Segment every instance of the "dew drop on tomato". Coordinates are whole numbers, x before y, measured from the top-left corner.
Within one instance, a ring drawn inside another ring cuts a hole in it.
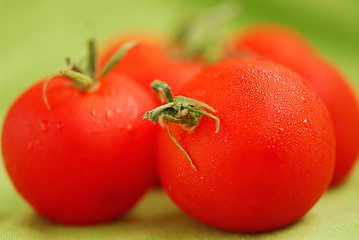
[[[106,113],[105,115],[107,119],[110,119],[112,115],[112,112],[109,108],[108,110],[107,108]]]
[[[48,132],[49,124],[50,123],[46,120],[41,120],[39,123],[39,124],[41,131],[45,133]]]
[[[33,143],[30,141],[29,141],[27,146],[28,150],[32,150],[33,148]]]
[[[124,125],[121,123],[117,125],[117,128],[120,130],[124,130]]]
[[[97,113],[95,109],[94,109],[91,111],[91,115],[95,117],[97,116]]]
[[[120,115],[122,112],[120,108],[116,108],[115,111],[116,114]]]
[[[65,124],[63,123],[65,122],[58,122],[56,126],[56,127],[59,131],[63,130]]]

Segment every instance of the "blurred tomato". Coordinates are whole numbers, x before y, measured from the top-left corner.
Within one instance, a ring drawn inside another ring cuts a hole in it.
[[[352,89],[345,78],[334,65],[330,63],[317,54],[308,41],[301,35],[294,30],[277,24],[258,24],[247,28],[247,30],[241,32],[234,37],[228,47],[229,51],[229,55],[240,54],[264,57],[281,64],[293,70],[305,78],[316,90],[325,103],[328,109],[334,124],[337,145],[336,150],[336,163],[335,170],[331,185],[334,186],[344,181],[347,177],[357,158],[359,147],[359,111],[356,97]]]

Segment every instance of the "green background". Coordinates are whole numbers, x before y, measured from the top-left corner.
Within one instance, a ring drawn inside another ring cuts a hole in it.
[[[1,125],[7,110],[18,95],[30,85],[39,79],[62,68],[64,56],[72,56],[78,59],[85,54],[85,40],[94,35],[103,44],[113,36],[121,32],[143,29],[166,33],[174,33],[179,22],[188,17],[197,14],[219,2],[213,0],[201,1],[179,0],[175,1],[155,0],[136,0],[126,1],[104,0],[20,1],[0,0],[0,120]],[[39,217],[14,190],[1,163],[0,168],[0,239],[359,239],[359,170],[358,166],[346,183],[338,188],[329,190],[313,209],[301,220],[288,228],[268,233],[252,235],[233,234],[216,230],[200,224],[183,214],[160,189],[150,191],[134,210],[122,220],[109,224],[91,227],[69,227],[53,224]],[[340,68],[349,79],[357,93],[359,89],[359,0],[298,0],[292,1],[282,0],[268,1],[249,0],[237,2],[241,5],[239,15],[225,30],[229,32],[249,23],[259,21],[272,21],[286,24],[300,31],[312,41],[320,53]]]

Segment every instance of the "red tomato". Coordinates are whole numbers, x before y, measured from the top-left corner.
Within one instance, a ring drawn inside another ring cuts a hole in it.
[[[158,79],[165,82],[170,86],[172,91],[175,95],[179,94],[184,85],[193,77],[201,71],[206,66],[202,61],[197,61],[173,60],[156,69],[152,74],[153,77],[149,78],[153,80]]]
[[[232,42],[227,44],[228,49],[227,50],[229,55],[238,55],[238,53],[253,55],[257,55],[267,57],[273,61],[281,63],[284,61],[289,62],[294,62],[298,61],[292,57],[310,54],[314,51],[311,45],[307,42],[305,38],[293,30],[283,26],[267,23],[269,24],[259,24],[246,29],[246,31],[241,32],[233,37]]]
[[[126,42],[130,40],[137,40],[139,44],[131,49],[127,51],[126,55],[115,65],[111,71],[114,71],[119,73],[124,74],[134,79],[146,88],[149,88],[151,82],[153,81],[152,76],[153,72],[161,66],[168,61],[166,54],[167,49],[164,40],[159,37],[155,37],[150,35],[144,35],[132,34],[134,35],[123,36],[111,44],[100,59],[100,66],[104,66],[119,48]]]
[[[203,115],[198,125],[193,130],[189,131],[178,125],[170,124],[170,129],[175,138],[191,158],[198,171],[193,170],[187,156],[174,144],[166,130],[160,132],[158,144],[158,171],[164,188],[177,205],[192,217],[204,223],[224,230],[244,232],[258,232],[276,229],[297,221],[315,204],[328,187],[333,173],[335,152],[335,138],[331,120],[325,106],[310,86],[298,75],[279,65],[267,61],[234,59],[215,64],[200,73],[187,84],[182,91],[183,95],[206,103],[217,110],[216,115],[220,120],[219,132],[215,134],[215,121]]]
[[[262,56],[288,67],[304,77],[316,90],[326,105],[333,120],[337,144],[336,151],[336,164],[331,186],[339,184],[347,178],[357,158],[359,150],[359,110],[355,94],[342,74],[332,65],[318,56],[311,48],[309,43],[299,34],[288,28],[282,26],[271,24],[255,25],[234,39],[233,46],[236,51],[241,53],[250,52],[256,55]]]
[[[170,84],[172,90],[175,94],[179,93],[182,86],[201,70],[206,66],[203,60],[188,60],[170,55],[170,50],[169,45],[164,39],[150,35],[135,35],[123,36],[114,42],[103,55],[100,61],[100,65],[103,67],[125,41],[132,40],[137,40],[140,44],[132,48],[126,54],[114,67],[111,71],[125,74],[131,77],[147,89],[147,91],[151,94],[153,99],[159,103],[159,101],[157,97],[150,87],[151,82],[154,80],[159,79]],[[159,185],[158,180],[156,185]]]
[[[171,48],[167,42],[163,39],[149,35],[130,35],[128,36],[124,36],[113,43],[103,55],[100,62],[102,66],[106,64],[111,57],[123,43],[129,40],[138,40],[139,45],[129,50],[124,57],[112,70],[130,76],[146,88],[156,98],[149,86],[154,79],[159,79],[170,84],[174,93],[178,93],[181,87],[192,77],[206,66],[205,62],[203,60],[193,59],[185,59],[178,56],[170,56]]]
[[[154,102],[149,94],[138,84],[125,76],[109,73],[100,80],[98,89],[91,92],[86,92],[76,89],[71,81],[63,77],[56,77],[48,85],[46,93],[52,111],[45,107],[42,91],[44,82],[42,81],[25,92],[12,106],[7,114],[3,128],[2,139],[2,150],[6,168],[10,177],[19,193],[43,216],[59,223],[80,225],[100,223],[116,219],[124,215],[139,199],[155,180],[155,171],[153,155],[154,142],[157,132],[153,125],[142,123],[142,114],[149,108],[154,107]]]

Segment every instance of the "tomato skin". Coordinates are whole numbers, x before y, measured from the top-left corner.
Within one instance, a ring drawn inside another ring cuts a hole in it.
[[[278,63],[288,62],[294,62],[298,61],[292,56],[298,56],[311,54],[314,50],[311,45],[307,42],[305,38],[295,31],[287,27],[276,24],[267,23],[263,24],[254,25],[233,36],[231,40],[227,45],[228,48],[227,53],[230,55],[235,55],[239,53],[262,56]],[[292,66],[286,66],[290,68]]]
[[[217,110],[216,115],[221,120],[219,133],[215,133],[215,120],[204,116],[194,130],[188,131],[179,125],[169,124],[172,134],[189,155],[198,171],[194,170],[186,157],[172,141],[165,130],[160,131],[159,137],[157,166],[162,185],[174,202],[189,215],[201,222],[220,229],[239,232],[258,232],[267,231],[283,227],[300,219],[318,200],[329,185],[334,170],[335,140],[331,120],[324,105],[315,93],[300,76],[279,65],[267,61],[234,59],[218,63],[203,71],[189,82],[183,89],[183,95],[206,103]]]
[[[233,48],[238,52],[251,52],[252,54],[261,56],[281,64],[295,71],[307,80],[316,90],[326,105],[332,118],[335,130],[337,146],[336,153],[336,164],[331,186],[335,186],[345,181],[348,177],[356,161],[359,150],[359,108],[355,94],[347,82],[345,78],[334,66],[317,55],[315,51],[310,46],[307,40],[293,30],[276,24],[259,24],[251,27],[233,40]]]
[[[188,60],[180,60],[172,60],[164,64],[153,72],[150,78],[154,80],[160,80],[167,83],[171,88],[171,92],[175,95],[179,94],[184,85],[193,77],[205,68],[206,64],[202,61]]]
[[[155,179],[154,146],[157,130],[153,125],[142,123],[142,115],[147,109],[155,106],[153,100],[141,86],[125,76],[114,74],[107,74],[100,82],[99,88],[92,92],[83,92],[74,88],[72,82],[65,78],[58,77],[50,81],[46,93],[51,109],[46,108],[42,94],[43,80],[25,92],[11,107],[4,122],[2,137],[2,150],[6,168],[10,177],[18,192],[43,216],[58,223],[76,225],[83,225],[100,223],[110,221],[121,217],[133,206],[153,183]]]
[[[327,62],[317,58],[305,58],[303,64],[297,66],[294,70],[299,73],[307,79],[310,79],[310,83],[317,91],[319,95],[326,105],[333,122],[336,138],[336,161],[334,174],[331,182],[331,186],[337,186],[346,180],[349,176],[357,159],[359,148],[359,107],[354,93],[343,76],[332,65]]]
[[[102,55],[100,62],[100,66],[104,66],[118,49],[123,44],[131,40],[137,40],[139,44],[127,52],[123,59],[116,64],[112,71],[125,74],[134,79],[148,90],[156,100],[158,99],[156,95],[150,87],[150,85],[154,80],[158,79],[169,84],[173,93],[177,94],[182,87],[195,75],[207,65],[203,59],[186,59],[182,57],[174,55],[170,53],[178,46],[171,46],[166,39],[148,34],[131,34],[126,36],[122,36],[114,41],[108,47]]]
[[[100,61],[100,66],[104,67],[106,64],[122,45],[129,41],[136,40],[138,41],[138,45],[129,50],[121,60],[115,65],[111,71],[127,75],[135,80],[147,89],[150,89],[150,84],[154,79],[151,78],[154,71],[168,61],[167,56],[167,49],[165,40],[158,36],[154,36],[147,34],[128,34],[130,35],[118,37],[118,39],[114,39],[102,55]]]

